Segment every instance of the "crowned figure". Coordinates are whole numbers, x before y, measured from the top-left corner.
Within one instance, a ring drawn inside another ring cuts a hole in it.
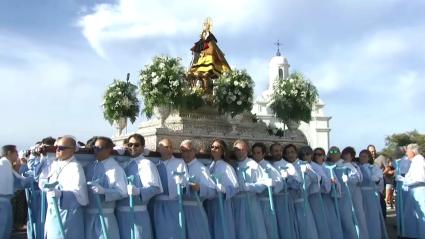
[[[212,26],[212,22],[211,18],[207,18],[203,24],[203,29],[200,35],[200,38],[194,45],[191,49],[193,56],[192,62],[190,68],[188,72],[188,78],[191,82],[192,86],[202,86],[206,93],[211,93],[213,85],[213,80],[217,78],[224,73],[230,71],[231,69],[224,56],[224,54],[217,45],[217,40],[215,36],[211,33]]]

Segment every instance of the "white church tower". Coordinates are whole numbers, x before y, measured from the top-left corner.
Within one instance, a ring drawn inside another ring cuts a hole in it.
[[[329,122],[331,117],[325,115],[324,111],[325,103],[319,98],[313,107],[311,120],[309,123],[301,122],[300,125],[285,125],[278,120],[274,115],[270,108],[272,93],[273,95],[273,85],[276,79],[281,78],[286,80],[289,76],[289,64],[287,58],[281,55],[279,47],[280,45],[278,41],[277,44],[278,48],[275,56],[272,57],[269,63],[268,88],[256,99],[253,106],[252,113],[257,115],[257,117],[265,122],[268,126],[286,129],[291,129],[289,130],[285,130],[290,137],[304,137],[312,148],[321,147],[327,150],[330,145],[330,127]],[[283,137],[289,136],[287,134]]]

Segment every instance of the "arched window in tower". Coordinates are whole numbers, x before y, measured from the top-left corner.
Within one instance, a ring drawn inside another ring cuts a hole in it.
[[[279,79],[283,79],[283,72],[282,68],[279,68],[278,73]]]

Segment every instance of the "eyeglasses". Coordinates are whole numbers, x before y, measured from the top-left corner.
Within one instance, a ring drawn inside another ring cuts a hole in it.
[[[136,148],[140,147],[142,145],[139,143],[129,143],[126,145],[130,148],[132,148],[134,146]]]
[[[217,150],[215,149],[221,149],[221,147],[219,146],[213,145],[212,144],[210,148],[213,149]]]
[[[341,152],[338,150],[331,150],[330,149],[329,154],[338,154]]]
[[[67,149],[71,149],[74,147],[66,146],[56,146],[56,151],[63,151]]]

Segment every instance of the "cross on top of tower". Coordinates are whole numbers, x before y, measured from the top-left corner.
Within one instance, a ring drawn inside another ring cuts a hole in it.
[[[277,42],[276,42],[273,44],[277,46],[277,49],[276,56],[281,56],[280,50],[280,46],[282,45],[279,41],[278,39]]]

